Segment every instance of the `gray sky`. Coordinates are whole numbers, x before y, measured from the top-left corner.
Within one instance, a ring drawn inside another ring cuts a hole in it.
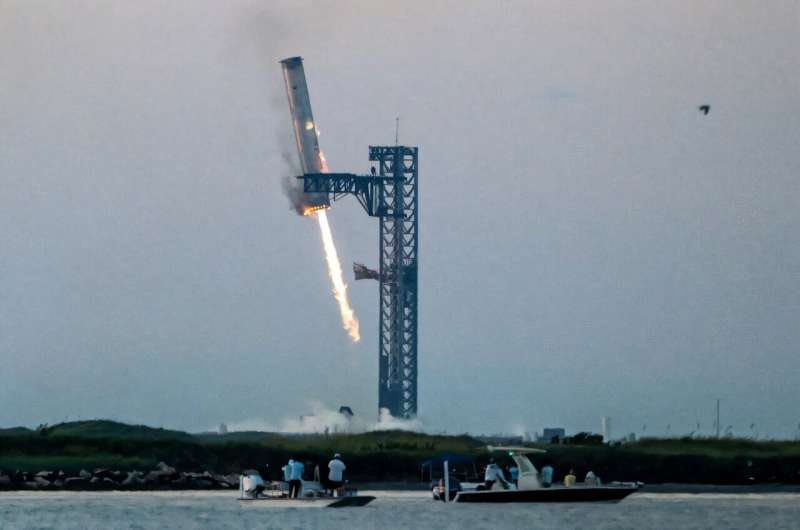
[[[697,426],[710,433],[715,398],[722,398],[722,425],[748,435],[753,421],[761,435],[794,436],[799,427],[800,355],[800,3],[793,1],[462,2],[410,1],[387,8],[380,2],[133,1],[0,1],[0,426],[102,417],[193,430],[209,429],[220,422],[274,425],[315,408],[351,404],[357,414],[374,418],[377,399],[377,285],[351,281],[350,262],[377,263],[377,225],[351,198],[335,205],[330,217],[363,335],[360,344],[349,343],[330,290],[316,224],[291,213],[279,180],[288,173],[280,153],[292,139],[278,59],[303,55],[322,147],[333,170],[366,171],[368,144],[393,144],[395,115],[401,115],[401,143],[420,146],[420,417],[428,430],[485,432],[539,430],[546,425],[598,431],[603,414],[612,417],[614,433],[687,433]],[[703,102],[712,105],[708,117],[696,110]]]

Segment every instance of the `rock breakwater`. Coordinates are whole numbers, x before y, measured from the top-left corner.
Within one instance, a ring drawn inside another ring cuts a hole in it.
[[[43,490],[47,491],[62,490],[91,491],[114,490],[187,490],[238,489],[238,474],[218,474],[207,471],[199,472],[191,472],[179,471],[161,461],[154,469],[147,471],[121,471],[106,469],[96,469],[91,472],[82,469],[77,475],[69,475],[61,471],[44,470],[34,473],[22,471],[6,472],[0,470],[0,490]]]

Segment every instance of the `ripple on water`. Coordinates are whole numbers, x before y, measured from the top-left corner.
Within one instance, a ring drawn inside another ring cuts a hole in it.
[[[448,505],[431,501],[428,492],[378,492],[365,492],[378,498],[366,507],[334,510],[299,507],[276,507],[265,503],[240,503],[232,492],[119,492],[97,493],[75,492],[13,492],[0,494],[0,525],[3,529],[44,528],[58,530],[106,528],[129,529],[172,528],[176,529],[309,528],[344,528],[348,530],[410,528],[590,528],[594,530],[664,528],[698,529],[715,528],[770,529],[800,529],[800,494],[667,494],[645,493],[635,495],[618,504],[578,504]]]

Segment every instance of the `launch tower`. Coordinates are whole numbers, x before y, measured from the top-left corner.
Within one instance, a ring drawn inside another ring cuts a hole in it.
[[[368,215],[379,218],[379,270],[375,271],[358,264],[353,265],[356,279],[377,279],[379,283],[379,409],[386,409],[395,417],[410,418],[417,414],[418,369],[417,342],[418,288],[418,147],[396,146],[369,146],[369,160],[373,163],[371,175],[359,175],[347,173],[307,173],[297,178],[303,179],[303,192],[309,194],[325,194],[334,201],[345,195],[354,195],[363,207]]]
[[[380,304],[379,339],[379,408],[387,408],[393,416],[408,417],[416,415],[418,367],[417,361],[418,277],[418,148],[401,146],[385,147],[370,147],[370,161],[377,162],[379,178],[391,174],[391,180],[382,180],[384,186],[379,186],[384,202],[383,215],[380,215],[379,241],[380,261],[379,278]]]

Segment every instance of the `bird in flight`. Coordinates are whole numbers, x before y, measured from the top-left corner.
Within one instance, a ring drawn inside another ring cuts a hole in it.
[[[705,104],[707,105],[702,105],[698,107],[699,111],[701,111],[704,115],[708,115],[710,111],[710,105],[709,105]]]

